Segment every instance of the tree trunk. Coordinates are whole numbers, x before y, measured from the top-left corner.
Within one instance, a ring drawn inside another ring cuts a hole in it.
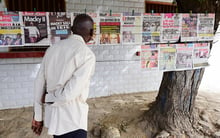
[[[195,109],[195,101],[198,91],[199,86],[205,69],[194,69],[196,70],[174,71],[168,72],[164,72],[163,77],[157,97],[155,102],[151,104],[150,108],[147,112],[146,117],[148,121],[147,128],[145,129],[152,128],[153,125],[153,130],[146,130],[154,133],[164,130],[175,135],[175,134],[179,134],[184,132],[187,136],[193,134],[195,127],[194,127],[197,123],[199,118]],[[189,12],[190,10],[194,13],[203,12],[207,11],[209,13],[219,13],[218,5],[215,0],[176,0],[178,7],[180,13]],[[217,18],[216,22],[220,21]],[[216,24],[215,29],[217,28]],[[148,127],[149,125],[152,127]],[[152,135],[149,137],[153,137]]]

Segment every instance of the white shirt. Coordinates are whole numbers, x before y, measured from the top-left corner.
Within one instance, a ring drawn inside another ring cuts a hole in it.
[[[41,101],[41,97],[45,91],[49,93],[46,96],[45,102],[55,102],[52,104],[45,104],[45,114],[44,123],[48,130],[48,134],[53,135],[61,135],[78,129],[82,129],[87,130],[88,106],[86,102],[88,96],[90,81],[90,79],[94,72],[95,64],[95,56],[93,52],[87,47],[82,37],[78,35],[71,35],[68,39],[60,41],[54,45],[48,48],[42,61],[42,63],[35,81],[34,94],[35,92],[34,113],[35,111],[34,119],[37,121],[43,121],[43,105]]]

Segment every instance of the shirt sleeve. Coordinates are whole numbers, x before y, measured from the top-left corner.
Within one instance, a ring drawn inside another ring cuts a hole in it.
[[[46,96],[46,102],[53,102],[57,103],[61,102],[62,103],[73,99],[80,95],[82,91],[85,87],[85,84],[89,81],[90,81],[91,76],[94,74],[95,64],[95,57],[93,53],[91,55],[91,53],[85,57],[84,60],[85,61],[81,60],[83,56],[84,55],[78,55],[79,57],[75,59],[79,61],[75,61],[78,62],[82,62],[78,68],[77,66],[77,68],[72,75],[72,77],[65,83],[64,87],[61,88],[57,90],[53,93],[48,93]]]
[[[35,80],[34,87],[34,119],[37,121],[42,121],[43,116],[43,112],[42,107],[43,109],[43,104],[41,100],[43,95],[46,91],[46,82],[44,72],[45,64],[44,66],[45,62],[44,64],[45,58],[44,60],[45,56],[43,59],[39,70],[37,76]]]

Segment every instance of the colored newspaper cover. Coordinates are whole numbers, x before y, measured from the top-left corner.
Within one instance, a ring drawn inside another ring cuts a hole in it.
[[[142,45],[141,48],[141,67],[146,69],[153,70],[158,70],[158,49],[156,44],[152,44],[150,45]]]
[[[212,41],[214,36],[214,26],[215,18],[215,14],[198,14],[198,37],[199,41]]]
[[[188,69],[192,69],[193,65],[192,63],[193,59],[192,55],[193,51],[193,43],[190,43],[186,44],[176,44],[176,51],[177,49],[176,56],[176,69],[183,69],[181,70]]]
[[[169,71],[171,70],[175,70],[176,68],[175,69],[176,59],[176,44],[161,44],[159,45],[160,49],[159,62],[159,70]]]
[[[98,44],[99,30],[99,22],[98,24],[99,20],[98,15],[97,13],[86,13],[90,16],[91,16],[94,22],[94,28],[92,36],[93,34],[93,36],[91,40],[86,44],[88,45],[97,45]]]
[[[195,68],[208,66],[209,65],[208,63],[209,53],[210,49],[209,51],[210,48],[209,43],[195,43],[194,45],[193,60],[193,67]]]
[[[50,42],[53,44],[59,41],[67,38],[71,33],[71,15],[69,13],[65,12],[49,12],[49,24],[50,30],[49,28],[50,32],[49,34],[50,38]]]
[[[0,14],[0,47],[4,47],[19,46],[23,46],[24,43],[24,39],[22,26],[19,14],[19,12],[7,12],[1,11]]]
[[[135,13],[133,16],[132,13],[123,13],[122,22],[122,43],[125,44],[140,44],[141,42],[142,29],[141,24],[141,14],[139,13]]]
[[[152,13],[154,14],[148,13],[144,13],[143,16],[143,25],[142,32],[143,30],[142,35],[142,42],[145,43],[159,43],[160,41],[161,22],[162,18],[160,13]]]
[[[165,43],[172,42],[177,42],[179,40],[181,31],[181,14],[171,13],[166,13],[162,14],[162,29],[161,38],[161,42]]]
[[[100,13],[100,36],[99,40],[100,44],[104,45],[109,44],[120,44],[121,42],[121,36],[120,38],[121,30],[121,14],[117,13],[112,13],[112,15],[111,15],[108,13]]]
[[[25,42],[26,45],[49,45],[48,32],[47,23],[47,19],[46,12],[22,12],[22,17],[24,26]]]
[[[182,27],[181,38],[181,42],[193,41],[197,41],[198,40],[197,37],[197,14],[182,14]]]

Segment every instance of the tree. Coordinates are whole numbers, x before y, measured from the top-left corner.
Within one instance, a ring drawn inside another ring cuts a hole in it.
[[[199,117],[195,108],[195,101],[198,91],[199,86],[205,69],[192,69],[194,70],[176,71],[164,72],[163,77],[156,100],[151,104],[150,108],[147,112],[145,117],[148,119],[148,125],[154,126],[152,131],[156,133],[156,132],[164,130],[175,135],[183,133],[190,136],[197,131],[195,127],[198,122]],[[189,13],[190,10],[194,13],[202,13],[206,12],[211,13],[216,13],[216,17],[218,17],[219,10],[218,8],[219,2],[215,0],[176,0],[177,5],[179,13]],[[215,29],[217,28],[217,24],[220,18],[216,18]],[[153,133],[151,137],[154,135]]]

